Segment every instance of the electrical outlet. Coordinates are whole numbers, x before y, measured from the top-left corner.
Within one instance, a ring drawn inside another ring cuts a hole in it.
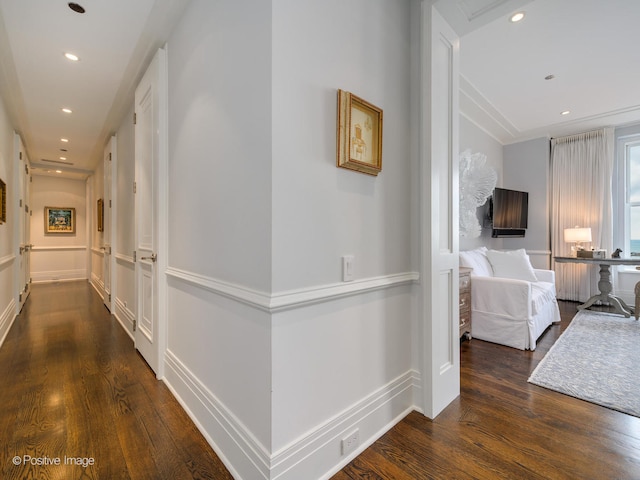
[[[346,455],[354,451],[360,444],[359,429],[356,429],[341,440],[341,445],[342,455]]]

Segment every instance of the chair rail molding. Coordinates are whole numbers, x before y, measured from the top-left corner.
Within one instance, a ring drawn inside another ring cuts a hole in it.
[[[268,313],[274,313],[334,300],[336,299],[394,287],[416,283],[421,279],[418,272],[407,272],[367,278],[348,282],[342,282],[286,291],[270,294],[234,284],[225,281],[170,267],[166,271],[167,276],[201,288],[213,293],[227,297]]]

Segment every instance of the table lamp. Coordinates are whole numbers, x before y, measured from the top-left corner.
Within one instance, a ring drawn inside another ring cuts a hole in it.
[[[573,243],[571,249],[573,257],[577,256],[577,251],[585,249],[582,245],[582,242],[592,242],[591,228],[581,228],[577,226],[573,228],[568,228],[564,229],[564,241],[567,243]]]

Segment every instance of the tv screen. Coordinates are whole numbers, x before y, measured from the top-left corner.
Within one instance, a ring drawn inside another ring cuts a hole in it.
[[[499,188],[495,188],[492,200],[492,220],[494,229],[526,229],[528,218],[528,192],[524,192]]]

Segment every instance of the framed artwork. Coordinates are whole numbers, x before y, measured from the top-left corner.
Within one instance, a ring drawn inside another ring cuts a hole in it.
[[[376,176],[382,169],[382,142],[383,110],[349,92],[338,90],[337,149],[337,166]]]
[[[97,229],[100,233],[104,231],[104,204],[103,199],[98,199],[97,202]]]
[[[6,221],[6,185],[0,178],[0,224],[5,223]]]
[[[44,220],[45,234],[75,234],[76,228],[75,208],[51,207],[45,207],[44,216]]]

